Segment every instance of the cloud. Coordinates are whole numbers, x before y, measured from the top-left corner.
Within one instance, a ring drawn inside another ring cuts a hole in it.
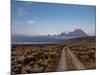
[[[35,22],[35,20],[28,20],[27,23],[30,24],[34,24]]]
[[[31,25],[37,22],[34,20],[30,20],[20,21],[16,20],[18,21],[12,21],[12,26],[17,26],[17,27],[21,26],[19,27],[27,25]]]
[[[17,13],[20,15],[22,15],[23,11],[24,12],[23,8],[17,8]]]
[[[17,15],[21,15],[20,16],[29,14],[30,12],[31,11],[27,10],[24,8],[23,8],[20,7],[16,9],[16,12],[19,14]]]

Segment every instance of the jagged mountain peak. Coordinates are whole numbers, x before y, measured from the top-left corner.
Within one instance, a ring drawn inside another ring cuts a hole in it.
[[[61,33],[57,36],[73,36],[74,38],[74,36],[78,37],[89,36],[81,29],[76,29],[68,33],[64,32]]]
[[[85,32],[81,29],[76,29],[72,32]]]

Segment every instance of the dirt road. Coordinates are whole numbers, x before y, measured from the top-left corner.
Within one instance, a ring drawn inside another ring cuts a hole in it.
[[[68,47],[64,47],[62,51],[59,63],[56,71],[67,71],[68,67],[67,68],[67,63],[66,58],[67,58],[65,54],[66,54],[65,51],[66,50],[67,50],[67,54],[70,55],[71,59],[72,65],[74,65],[75,70],[82,70],[87,69],[85,67],[78,59],[71,51]]]
[[[63,48],[61,55],[59,63],[57,69],[57,71],[66,71],[67,69],[66,61],[65,50]]]
[[[77,58],[71,51],[67,46],[67,51],[71,57],[72,58],[72,62],[76,69],[77,70],[82,70],[87,69],[85,67]]]

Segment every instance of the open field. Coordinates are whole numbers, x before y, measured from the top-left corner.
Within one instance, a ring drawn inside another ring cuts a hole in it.
[[[23,73],[30,73],[45,72],[56,71],[57,64],[58,64],[61,52],[61,51],[63,47],[59,45],[12,45],[12,52],[11,56],[12,54],[12,60],[11,58],[12,64],[12,71],[13,75],[15,72],[16,74]]]
[[[75,56],[86,68],[87,69],[95,69],[96,67],[96,37],[94,36],[90,37],[87,37],[77,38],[70,40],[67,41],[67,47]],[[67,54],[68,56],[68,53]]]
[[[72,54],[76,54],[74,55],[84,64],[87,69],[95,69],[96,67],[96,50],[95,43],[77,43],[79,44],[74,44],[69,46],[70,50],[74,53]]]
[[[86,38],[85,40],[77,41],[77,43],[75,39],[71,42],[70,40],[70,42],[55,44],[18,44],[20,45],[16,44],[12,44],[11,61],[11,65],[12,67],[11,72],[12,70],[12,75],[17,74],[35,73],[50,72],[65,71],[80,70],[95,69],[96,67],[96,49],[95,40],[93,41],[92,39],[89,43],[89,38],[87,42]]]

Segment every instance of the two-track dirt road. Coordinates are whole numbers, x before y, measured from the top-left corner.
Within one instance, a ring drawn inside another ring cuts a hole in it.
[[[68,67],[67,68],[67,63],[66,58],[67,58],[65,54],[69,54],[71,58],[72,63],[75,67],[75,70],[82,70],[87,69],[85,67],[78,59],[71,51],[68,47],[64,47],[62,51],[59,63],[56,71],[67,71]],[[66,51],[64,50],[67,50],[67,53],[65,53]]]
[[[71,51],[67,46],[67,51],[71,57],[72,58],[72,62],[76,69],[77,70],[82,70],[87,69],[85,67],[78,59]]]
[[[57,69],[57,71],[66,71],[67,69],[66,61],[65,50],[63,48],[61,55],[59,63]]]

